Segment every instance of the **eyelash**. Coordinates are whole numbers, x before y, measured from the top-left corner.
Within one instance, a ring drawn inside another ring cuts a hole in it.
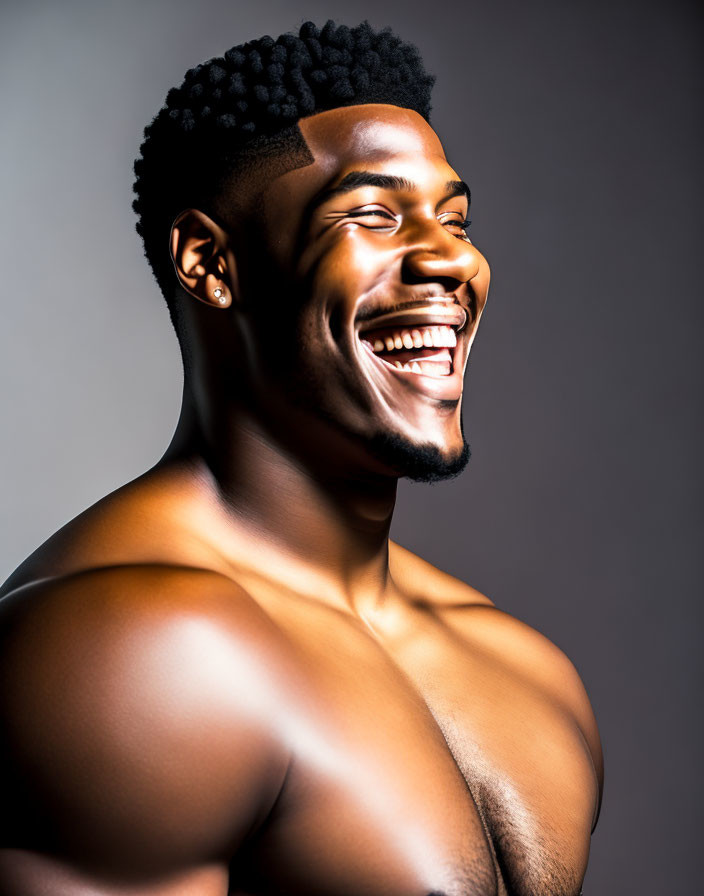
[[[362,211],[352,211],[347,213],[347,217],[363,217],[371,215],[377,215],[392,220],[396,219],[390,214],[381,210],[375,209],[376,210]],[[444,223],[458,226],[466,232],[468,231],[472,222],[469,218],[462,221],[449,221]]]

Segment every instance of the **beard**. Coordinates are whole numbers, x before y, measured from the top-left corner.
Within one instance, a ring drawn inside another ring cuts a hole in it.
[[[462,447],[456,452],[448,456],[432,443],[413,442],[399,433],[379,431],[369,436],[355,436],[369,454],[395,472],[398,477],[418,482],[435,483],[457,477],[464,471],[471,457],[471,448],[465,437],[463,422],[460,417],[460,426],[462,437]],[[304,384],[297,380],[289,381],[289,396],[293,404],[309,411],[315,408],[315,416],[326,421],[339,435],[347,434],[337,415],[324,408],[323,401],[319,405],[315,400],[318,382],[308,378]]]
[[[376,458],[396,470],[401,478],[406,478],[418,482],[433,483],[457,477],[466,467],[471,457],[471,449],[463,434],[463,445],[459,452],[448,457],[441,452],[436,445],[413,443],[394,433],[379,433],[370,440],[369,447]]]
[[[278,374],[284,378],[286,396],[290,407],[296,407],[326,423],[339,436],[350,437],[364,447],[369,454],[394,472],[399,477],[418,482],[435,483],[457,477],[464,471],[471,457],[471,448],[465,437],[463,421],[460,416],[460,429],[462,437],[462,447],[455,453],[447,455],[436,445],[430,442],[414,442],[397,432],[379,431],[369,435],[354,434],[347,430],[337,413],[331,409],[325,383],[318,370],[312,369],[295,357]],[[289,346],[281,345],[278,357],[286,357],[285,353]],[[353,384],[343,383],[342,388],[353,388]]]

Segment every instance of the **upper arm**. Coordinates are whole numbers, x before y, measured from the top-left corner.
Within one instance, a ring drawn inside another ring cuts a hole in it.
[[[598,784],[597,804],[593,822],[592,831],[596,825],[600,813],[604,780],[604,764],[602,747],[598,727],[592,706],[581,678],[576,668],[569,658],[559,648],[551,644],[553,650],[551,660],[554,686],[558,689],[562,700],[573,714],[576,722],[589,748]]]
[[[277,727],[290,674],[284,638],[256,604],[230,581],[213,573],[152,567],[126,567],[85,573],[42,586],[5,613],[8,638],[2,661],[3,688],[0,697],[11,782],[18,805],[29,799],[39,807],[48,839],[58,839],[65,854],[100,864],[125,864],[151,872],[224,857],[265,818],[285,779],[289,758]]]
[[[515,652],[521,657],[528,674],[544,692],[561,705],[572,718],[580,731],[591,757],[597,784],[596,805],[592,828],[596,825],[600,809],[603,790],[604,768],[602,748],[596,720],[588,695],[577,669],[567,655],[556,645],[536,630],[512,617],[505,617],[511,619],[511,625],[520,630],[519,638],[523,648]]]

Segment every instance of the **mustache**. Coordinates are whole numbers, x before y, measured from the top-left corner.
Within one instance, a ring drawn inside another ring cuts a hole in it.
[[[409,310],[427,305],[429,299],[433,299],[445,301],[451,301],[463,307],[464,307],[456,295],[452,294],[442,294],[436,291],[428,290],[413,297],[397,303],[389,305],[381,302],[376,302],[367,306],[360,310],[356,316],[356,320],[361,323],[374,318],[382,314],[398,311]]]

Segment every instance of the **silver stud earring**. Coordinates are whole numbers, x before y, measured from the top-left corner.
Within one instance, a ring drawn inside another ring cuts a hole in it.
[[[214,289],[213,294],[220,304],[226,305],[227,299],[222,288],[218,287]]]

